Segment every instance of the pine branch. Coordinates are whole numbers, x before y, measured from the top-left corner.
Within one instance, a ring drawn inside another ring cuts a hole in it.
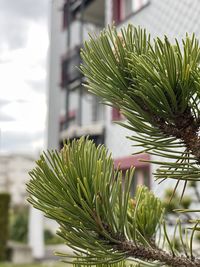
[[[87,78],[87,82],[86,87],[93,93],[103,98],[104,102],[119,108],[127,120],[127,122],[119,122],[121,126],[133,131],[134,135],[129,138],[137,143],[135,146],[143,146],[142,152],[146,152],[161,157],[174,159],[174,161],[169,161],[162,165],[161,162],[153,162],[161,165],[154,176],[158,179],[164,179],[169,178],[178,180],[193,181],[200,180],[200,139],[198,135],[200,116],[199,106],[200,102],[200,86],[199,69],[200,49],[198,41],[193,34],[191,38],[187,35],[180,45],[175,38],[175,43],[171,44],[166,36],[162,40],[157,38],[152,41],[150,37],[145,30],[129,25],[126,29],[122,29],[120,38],[115,28],[109,28],[105,30],[97,37],[91,37],[89,41],[85,43],[85,47],[82,51],[83,64],[81,70]]]
[[[64,239],[66,244],[78,252],[76,262],[86,264],[111,263],[121,261],[128,258],[139,259],[148,262],[160,262],[169,266],[175,267],[180,266],[200,266],[199,260],[176,255],[172,249],[172,255],[158,248],[154,241],[156,230],[160,224],[163,212],[163,208],[159,199],[145,187],[138,187],[135,198],[131,199],[129,194],[133,170],[128,170],[125,175],[124,184],[122,184],[122,173],[120,170],[114,171],[114,162],[103,145],[96,148],[93,142],[83,138],[79,140],[65,145],[61,153],[53,151],[43,155],[37,163],[37,166],[30,174],[32,178],[27,187],[30,194],[29,201],[37,208],[43,211],[48,217],[57,221],[60,225],[60,229],[58,235]],[[60,254],[65,258],[67,255]]]
[[[192,260],[186,257],[182,256],[173,256],[166,252],[162,250],[153,248],[147,248],[143,246],[136,246],[130,242],[125,242],[120,243],[120,249],[126,251],[130,257],[133,257],[149,261],[158,261],[168,266],[175,267],[199,267],[200,265],[200,260],[198,259],[192,259]]]
[[[57,221],[61,227],[58,233],[72,249],[76,251],[75,263],[92,264],[110,264],[123,261],[127,258],[174,267],[200,267],[200,259],[194,259],[193,240],[196,231],[200,231],[199,220],[195,219],[193,228],[185,229],[185,242],[183,238],[183,231],[180,221],[175,224],[174,238],[171,242],[166,229],[165,221],[161,224],[163,212],[161,201],[145,187],[138,187],[135,197],[131,199],[129,193],[134,169],[127,170],[124,179],[120,170],[115,170],[113,160],[104,146],[95,147],[94,142],[81,138],[80,140],[67,143],[61,152],[51,151],[42,155],[35,169],[30,172],[31,179],[27,187],[30,194],[29,200],[35,208],[42,210],[48,217]],[[169,178],[177,180],[174,193],[180,181],[184,181],[182,198],[188,181],[196,182],[200,180],[200,139],[199,135],[200,119],[200,81],[199,72],[200,49],[198,41],[193,34],[191,38],[187,36],[180,46],[176,39],[175,44],[171,44],[166,36],[162,40],[158,38],[152,42],[145,30],[129,25],[127,29],[122,29],[120,37],[115,28],[109,28],[101,32],[99,36],[91,37],[89,42],[86,42],[81,54],[84,62],[81,69],[87,78],[87,88],[96,95],[102,97],[104,102],[120,109],[128,121],[120,124],[133,131],[134,135],[130,139],[136,142],[136,146],[142,146],[144,151],[166,159],[152,162],[161,165],[156,171],[155,178],[164,180]],[[161,250],[155,241],[156,230],[162,229],[171,253]],[[184,249],[185,257],[178,253],[175,249],[175,243],[176,229],[179,229],[179,236]],[[181,209],[177,212],[187,213],[196,212],[198,215],[199,209]],[[61,257],[68,257],[64,253]],[[187,233],[191,230],[190,237]]]
[[[173,124],[167,124],[166,121],[158,116],[153,117],[155,122],[163,133],[169,136],[173,136],[177,138],[177,139],[181,139],[184,143],[187,149],[192,152],[192,153],[197,159],[199,165],[200,163],[200,139],[198,135],[199,127],[200,126],[199,122],[195,122],[193,117],[189,108],[187,109],[186,109],[184,113],[176,117]]]

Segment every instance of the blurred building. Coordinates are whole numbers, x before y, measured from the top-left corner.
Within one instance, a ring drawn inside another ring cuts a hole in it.
[[[83,44],[83,40],[88,39],[88,32],[93,33],[98,33],[104,27],[105,21],[105,6],[104,1],[99,0],[91,1],[66,1],[61,0],[57,1],[52,1],[51,34],[50,49],[49,95],[48,147],[61,147],[64,139],[79,137],[83,135],[89,135],[94,139],[96,143],[104,143],[105,114],[105,110],[103,106],[99,104],[99,100],[84,89],[82,85],[83,77],[77,67],[81,64],[80,54],[80,50]]]
[[[151,168],[150,164],[146,162],[138,162],[139,158],[149,159],[148,155],[144,154],[137,156],[130,156],[135,151],[132,141],[128,140],[125,136],[131,136],[131,132],[115,124],[114,121],[123,120],[123,118],[117,110],[99,104],[99,99],[86,91],[82,85],[84,78],[76,67],[82,62],[79,53],[84,41],[88,39],[88,32],[92,34],[97,33],[108,24],[112,24],[114,20],[118,29],[130,23],[144,27],[151,33],[152,37],[159,36],[168,35],[171,39],[175,37],[180,38],[184,37],[186,32],[199,34],[200,30],[200,21],[199,17],[200,7],[200,2],[197,0],[185,0],[183,1],[175,0],[83,0],[53,0],[51,8],[51,28],[50,51],[49,88],[49,92],[48,135],[48,148],[58,148],[62,146],[63,139],[69,139],[78,138],[83,135],[89,135],[97,144],[104,143],[110,150],[113,154],[116,166],[119,162],[123,171],[132,165],[136,166],[137,170],[132,188],[134,189],[136,184],[141,184],[152,185],[151,173],[154,167]]]
[[[0,158],[0,192],[6,192],[10,193],[11,197],[11,207],[22,206],[29,204],[26,200],[27,196],[26,187],[26,183],[28,182],[29,178],[28,172],[33,168],[35,164],[35,160],[32,156],[26,155],[18,155],[13,154],[11,155],[1,155]]]
[[[35,158],[34,156],[18,154],[14,154],[10,155],[0,155],[0,192],[8,192],[11,197],[11,208],[16,209],[21,207],[22,208],[28,205],[27,198],[28,194],[26,190],[26,183],[29,181],[30,177],[28,173],[31,170],[35,167]],[[39,259],[44,257],[43,227],[44,220],[42,214],[37,210],[36,210],[31,206],[29,213],[29,239],[28,243],[32,250],[34,258]]]
[[[57,0],[52,1],[51,14],[50,62],[49,77],[49,91],[48,136],[48,148],[61,148],[63,140],[77,138],[88,135],[94,140],[96,144],[105,143],[108,148],[113,152],[116,164],[120,163],[123,170],[125,170],[132,165],[138,166],[137,173],[137,183],[144,183],[150,186],[149,171],[149,164],[139,162],[137,157],[130,156],[133,151],[130,146],[130,142],[126,140],[127,131],[114,124],[114,121],[123,119],[118,110],[113,109],[102,105],[97,97],[89,93],[82,85],[84,78],[78,69],[81,62],[80,54],[80,50],[83,45],[84,41],[89,39],[88,33],[93,34],[97,34],[118,15],[117,5],[121,5],[120,1],[88,0],[79,1],[69,0]],[[132,1],[124,1],[123,13],[126,9],[130,10],[129,6]],[[133,12],[137,12],[140,6],[135,4]],[[148,155],[142,155],[143,158],[148,159]],[[147,6],[147,0],[143,3]]]

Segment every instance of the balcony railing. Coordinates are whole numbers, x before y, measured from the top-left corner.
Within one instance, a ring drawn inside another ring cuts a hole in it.
[[[78,69],[78,65],[79,66],[81,62],[80,55],[80,47],[75,47],[73,50],[69,51],[68,52],[62,59],[61,66],[61,87],[64,88],[76,81],[81,79],[82,78],[82,74],[81,73]]]
[[[104,0],[66,0],[66,1],[63,7],[63,27],[64,29],[68,27],[70,23],[78,19],[82,19],[85,21],[94,23],[98,24],[102,26],[104,25],[105,15],[105,5]]]
[[[80,50],[83,44],[82,45],[83,40],[87,40],[89,37],[89,33],[94,35],[94,33],[98,34],[102,28],[94,24],[90,23],[83,23],[82,26],[82,39],[81,39],[79,34],[81,23],[79,22],[74,22],[71,28],[71,31],[76,38],[71,39],[70,49],[67,52],[61,59],[61,80],[60,84],[62,88],[64,88],[68,87],[68,88],[72,87],[72,89],[76,88],[80,86],[82,75],[78,68],[81,62],[80,54]],[[79,38],[76,37],[79,36]]]
[[[63,132],[61,131],[66,130],[66,128],[72,126],[70,125],[76,124],[77,115],[77,111],[76,110],[72,110],[68,112],[68,116],[66,119],[66,116],[61,116],[60,119],[60,132]]]

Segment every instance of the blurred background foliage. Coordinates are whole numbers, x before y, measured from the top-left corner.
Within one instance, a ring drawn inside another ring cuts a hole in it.
[[[16,207],[11,210],[10,213],[10,230],[9,228],[10,236],[9,234],[10,240],[25,244],[29,243],[28,242],[28,235],[29,215],[29,208],[27,207],[23,207],[19,206],[21,207]],[[46,245],[50,245],[59,244],[63,243],[62,239],[54,233],[49,229],[44,229],[44,240]]]
[[[0,193],[0,261],[1,261],[5,260],[6,256],[6,247],[8,239],[8,215],[9,211],[10,195],[7,193]]]

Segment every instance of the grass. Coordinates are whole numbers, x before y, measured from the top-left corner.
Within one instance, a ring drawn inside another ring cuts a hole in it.
[[[55,263],[49,262],[51,263],[42,263],[26,264],[16,264],[6,263],[0,264],[1,267],[68,267],[72,266],[72,265],[61,263]]]

